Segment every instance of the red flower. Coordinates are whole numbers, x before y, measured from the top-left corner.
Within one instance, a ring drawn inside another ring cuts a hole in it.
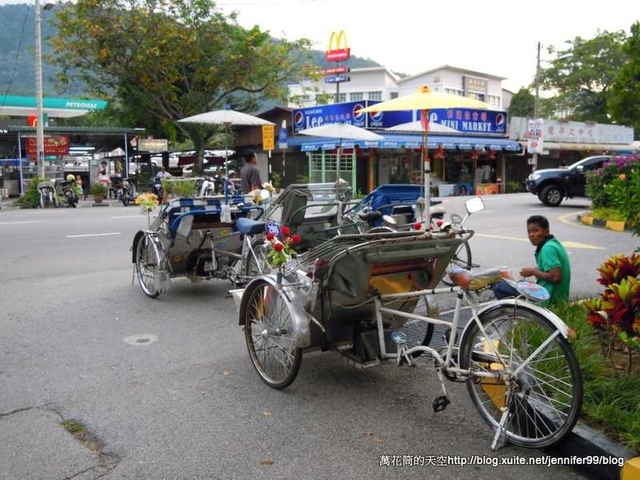
[[[293,243],[296,244],[300,243],[301,241],[301,236],[298,234],[294,234],[291,238]]]
[[[284,236],[289,236],[291,232],[290,228],[286,226],[282,226],[281,229],[281,234]]]
[[[422,224],[419,222],[417,222],[413,224],[413,229],[416,230],[420,230],[422,228]]]
[[[275,251],[280,252],[284,249],[284,245],[282,243],[278,242],[276,243],[275,243],[273,247]]]
[[[269,233],[267,233],[266,238],[269,241],[271,241],[275,238],[275,234],[271,232]]]

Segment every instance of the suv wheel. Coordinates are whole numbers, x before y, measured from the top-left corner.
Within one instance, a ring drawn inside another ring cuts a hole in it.
[[[559,206],[563,199],[563,191],[559,186],[555,185],[549,185],[544,187],[539,197],[540,200],[544,205],[554,207]]]

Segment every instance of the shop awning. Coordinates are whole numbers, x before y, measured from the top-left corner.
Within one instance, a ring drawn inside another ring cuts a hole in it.
[[[435,149],[441,146],[446,149],[476,150],[521,151],[520,143],[509,139],[484,137],[429,135],[428,140],[429,149]],[[422,146],[423,139],[421,134],[397,134],[377,131],[375,132],[383,136],[385,140],[375,141],[358,141],[342,140],[342,148],[349,149],[356,147],[365,148],[393,149],[404,148],[416,149]],[[335,150],[340,144],[339,139],[325,138],[305,138],[301,136],[288,138],[288,144],[292,147],[300,146],[302,151]]]
[[[632,144],[604,144],[582,143],[556,142],[544,141],[543,146],[546,151],[555,150],[578,151],[616,152],[621,153],[633,153],[639,150]],[[527,141],[519,141],[523,148],[527,149]]]

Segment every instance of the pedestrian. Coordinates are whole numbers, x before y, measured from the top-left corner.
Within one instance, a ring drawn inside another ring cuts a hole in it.
[[[536,247],[535,253],[536,267],[523,267],[520,272],[521,277],[535,277],[537,284],[545,288],[550,294],[549,304],[556,304],[569,301],[569,296],[571,273],[570,262],[566,251],[562,244],[550,233],[549,221],[545,216],[535,215],[527,218],[527,229],[529,241]],[[498,299],[517,296],[519,295],[516,289],[504,280],[492,286],[495,295]]]
[[[108,188],[110,183],[111,183],[110,177],[108,173],[108,168],[107,163],[106,161],[102,161],[100,166],[98,167],[97,174],[97,181],[104,184]]]
[[[246,163],[242,168],[240,173],[242,189],[242,193],[247,194],[254,190],[262,187],[262,182],[260,177],[260,173],[256,165],[257,163],[257,157],[256,153],[246,154],[245,159]]]

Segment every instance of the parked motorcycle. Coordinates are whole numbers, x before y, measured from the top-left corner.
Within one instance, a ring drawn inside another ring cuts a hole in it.
[[[122,202],[124,206],[128,206],[128,205],[135,197],[135,187],[132,181],[128,178],[123,178],[120,176],[112,177],[112,187],[115,191],[116,199]]]
[[[152,193],[154,193],[160,202],[161,201],[162,201],[163,196],[163,192],[162,179],[159,177],[154,177],[152,181],[151,180],[151,185]]]
[[[197,196],[202,197],[210,196],[214,196],[217,192],[216,191],[216,185],[214,177],[206,176],[198,181],[196,188]]]
[[[55,192],[59,195],[65,198],[69,207],[76,208],[78,200],[78,197],[75,192],[71,181],[65,180],[59,180],[55,180],[54,187]],[[73,178],[73,182],[75,182],[75,178]]]

